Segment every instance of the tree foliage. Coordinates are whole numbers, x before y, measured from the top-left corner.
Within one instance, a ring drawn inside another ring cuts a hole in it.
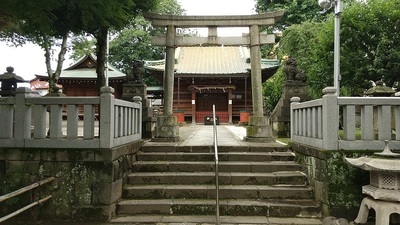
[[[40,45],[45,51],[46,63],[47,69],[51,82],[57,82],[61,69],[67,47],[67,38],[70,33],[87,33],[93,35],[96,39],[96,52],[98,64],[97,71],[99,88],[105,84],[105,76],[104,76],[107,36],[109,29],[118,30],[123,28],[138,15],[142,12],[150,10],[154,8],[158,2],[158,0],[94,0],[89,1],[75,0],[3,0],[1,12],[7,12],[1,18],[1,32],[7,37],[20,42],[28,40]],[[59,43],[61,39],[61,49],[58,55],[58,65],[55,73],[53,73],[50,64],[50,60],[54,46]],[[14,31],[10,28],[17,28]]]
[[[343,79],[343,85],[348,86],[361,83],[366,84],[369,80],[376,81],[381,79],[385,82],[387,86],[391,86],[400,79],[400,0],[370,0],[365,3],[357,3],[345,10],[343,14],[341,34],[342,46],[341,44],[342,54],[341,62],[342,64],[342,76],[347,79]],[[364,85],[360,88],[366,88]]]
[[[96,40],[96,46],[97,66],[96,70],[98,77],[98,83],[99,87],[105,86],[105,74],[104,76],[107,49],[108,35],[109,31],[113,30],[117,31],[122,29],[128,25],[130,21],[137,17],[140,13],[154,9],[159,1],[157,0],[149,0],[145,1],[139,0],[107,0],[109,1],[99,0],[87,1],[75,0],[80,2],[79,6],[81,14],[81,18],[82,31],[93,35]]]
[[[279,10],[284,10],[285,13],[281,20],[277,21],[273,27],[276,30],[282,31],[290,26],[295,24],[299,24],[306,21],[319,21],[323,20],[326,16],[326,14],[321,13],[322,9],[318,6],[317,0],[257,0],[256,5],[256,10],[258,13],[274,11]]]
[[[3,0],[1,12],[4,13],[2,18],[6,18],[6,22],[1,24],[0,30],[2,38],[15,44],[23,44],[28,41],[38,44],[44,51],[46,67],[50,82],[50,91],[55,91],[57,82],[61,72],[65,54],[67,50],[67,41],[69,33],[76,31],[76,27],[72,13],[68,13],[71,7],[70,3],[63,0],[45,1],[47,0]],[[54,72],[51,66],[51,60],[55,53],[56,46],[60,49],[57,58],[57,66]],[[67,13],[62,13],[66,10]]]
[[[165,30],[152,28],[150,22],[144,19],[142,15],[137,15],[128,22],[123,28],[119,29],[114,28],[111,33],[109,52],[110,52],[108,60],[112,64],[125,73],[129,73],[132,71],[133,61],[136,60],[158,60],[163,58],[163,49],[159,47],[155,47],[151,46],[151,37],[160,34]],[[91,39],[86,36],[81,36],[74,39],[77,42],[73,42],[73,58],[77,59],[89,53],[94,50],[98,49],[97,39]],[[177,0],[159,0],[152,10],[154,13],[164,14],[181,15],[185,12]],[[90,47],[90,45],[94,40],[96,47]],[[148,77],[143,77],[146,82]]]
[[[265,82],[263,84],[263,92],[264,100],[266,104],[266,108],[268,112],[272,112],[279,100],[282,94],[282,88],[281,88],[285,80],[285,74],[283,70],[283,67],[280,67],[273,77],[272,77]]]
[[[116,33],[116,35],[110,43],[110,54],[109,59],[111,63],[125,73],[129,73],[133,70],[133,65],[134,60],[159,60],[164,58],[164,48],[155,46],[151,46],[151,37],[164,33],[165,29],[155,28],[152,27],[149,21],[145,20],[142,16],[137,16],[127,27]],[[182,15],[184,11],[179,3],[175,0],[161,0],[154,10],[154,13],[174,15]],[[156,82],[145,75],[144,80],[147,85],[156,85]]]
[[[366,89],[370,88],[370,81],[383,80],[387,86],[391,86],[400,79],[400,0],[370,0],[365,2],[355,2],[345,7],[341,19],[341,49],[340,64],[341,76],[340,87],[341,95],[354,96],[361,96]],[[334,16],[329,16],[326,21],[318,22],[305,22],[293,25],[286,29],[279,44],[278,57],[288,56],[296,59],[299,69],[306,73],[310,98],[321,98],[323,87],[333,86],[334,38]]]
[[[94,54],[95,52],[95,50],[96,40],[87,36],[88,35],[78,35],[71,38],[71,45],[73,50],[71,56],[70,54],[70,59],[72,59],[75,61],[76,61],[82,57],[89,54]]]

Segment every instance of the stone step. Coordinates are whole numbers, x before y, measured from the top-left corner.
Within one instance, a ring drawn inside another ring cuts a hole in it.
[[[133,171],[138,172],[205,172],[211,172],[215,170],[215,162],[197,161],[198,162],[189,161],[138,161],[133,164]],[[241,162],[233,161],[231,162],[223,161],[219,163],[219,172],[242,172],[265,173],[281,171],[302,171],[302,166],[298,164],[291,161],[284,161],[262,162]]]
[[[219,172],[219,184],[224,185],[241,185],[245,184],[250,185],[280,185],[278,184],[287,185],[289,184],[294,185],[305,185],[307,181],[307,177],[303,172],[297,171],[277,171],[279,172],[263,173],[252,173],[230,172]],[[128,184],[204,184],[215,184],[215,172],[145,172],[143,173],[137,172],[129,175],[128,178]]]
[[[214,152],[214,146],[178,146],[174,144],[168,145],[167,146],[164,142],[163,145],[144,145],[140,148],[142,152],[185,152],[202,153],[200,152],[207,153]],[[261,143],[259,146],[218,146],[218,152],[285,152],[289,151],[287,146],[277,143],[269,143],[266,145]]]
[[[122,224],[140,224],[155,225],[166,224],[207,225],[216,225],[216,216],[203,216],[199,215],[195,216],[187,216],[181,215],[177,216],[171,215],[136,215],[134,216],[129,216],[121,217],[111,220],[111,223]],[[221,216],[220,219],[221,224],[225,225],[232,224],[255,224],[259,225],[263,224],[274,225],[318,225],[322,224],[322,220],[317,218],[287,218],[277,217],[255,216]]]
[[[219,161],[293,161],[295,156],[294,153],[287,151],[289,152],[222,152],[218,154]],[[214,153],[196,153],[174,152],[139,152],[137,155],[137,160],[142,161],[214,161],[215,157]]]
[[[215,185],[134,185],[130,186],[126,186],[123,191],[123,199],[193,199],[215,199],[216,195],[216,189]],[[308,199],[312,198],[312,191],[310,187],[288,186],[247,185],[219,185],[219,198],[222,199]]]
[[[321,211],[320,206],[311,200],[296,199],[294,200],[283,200],[279,199],[259,200],[243,199],[239,200],[223,199],[219,201],[220,203],[220,215],[225,216],[255,216],[278,217],[296,217],[319,218],[321,217]],[[144,200],[122,200],[117,205],[117,212],[119,216],[129,215],[146,214],[171,215],[215,215],[216,209],[216,200],[188,199],[146,199]]]

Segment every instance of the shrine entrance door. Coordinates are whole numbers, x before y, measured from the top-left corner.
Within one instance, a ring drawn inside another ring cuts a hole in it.
[[[220,123],[228,123],[229,119],[228,106],[228,93],[225,93],[221,91],[220,93],[197,93],[196,96],[197,100],[196,109],[196,123],[201,123],[205,121],[205,117],[209,117],[212,116],[213,105],[215,105],[216,112],[217,118],[218,118]]]

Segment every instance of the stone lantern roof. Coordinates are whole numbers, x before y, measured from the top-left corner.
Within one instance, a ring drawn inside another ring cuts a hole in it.
[[[14,72],[14,68],[12,67],[7,67],[5,73],[0,75],[1,88],[0,95],[3,96],[11,96],[15,95],[14,91],[15,92],[17,87],[17,83],[26,82],[28,82],[21,77],[12,72]]]
[[[6,81],[23,82],[28,82],[22,78],[14,73],[14,68],[10,66],[6,68],[6,72],[5,73],[0,75],[0,81]]]
[[[365,92],[365,95],[369,96],[378,97],[378,96],[383,97],[388,97],[394,94],[395,92],[392,88],[385,86],[382,81],[377,81],[376,84],[376,86],[369,89]]]

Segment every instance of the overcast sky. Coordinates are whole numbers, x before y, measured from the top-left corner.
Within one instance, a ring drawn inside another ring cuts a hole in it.
[[[0,41],[0,74],[6,73],[6,67],[10,66],[14,67],[14,73],[28,80],[34,78],[34,74],[45,74],[46,72],[45,66],[44,51],[37,46],[36,45],[28,44],[21,47],[8,47],[6,43]],[[255,14],[254,10],[255,0],[178,0],[186,11],[186,15],[244,15]],[[228,28],[218,29],[218,36],[240,36],[244,32],[248,32],[248,28],[240,28],[236,29]],[[202,35],[207,35],[207,29],[203,29],[198,31]],[[66,60],[64,63],[64,68],[68,67],[72,61]],[[55,69],[55,62],[52,68]]]

